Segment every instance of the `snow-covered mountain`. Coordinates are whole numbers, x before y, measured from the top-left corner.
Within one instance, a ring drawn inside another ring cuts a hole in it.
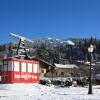
[[[40,44],[51,45],[56,46],[59,45],[57,46],[62,45],[66,44],[67,46],[67,44],[75,46],[74,45],[76,44],[71,40],[67,39],[63,39],[53,38],[48,37],[50,38],[37,38],[35,39],[34,37],[33,41],[33,45],[42,45]]]

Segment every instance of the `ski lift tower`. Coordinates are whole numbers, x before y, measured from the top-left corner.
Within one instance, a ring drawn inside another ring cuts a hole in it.
[[[17,50],[14,51],[16,51],[16,55],[19,57],[27,57],[29,55],[27,53],[29,49],[26,48],[25,45],[26,42],[33,43],[33,41],[31,40],[16,34],[12,33],[10,33],[10,36],[15,38],[19,39],[19,41],[18,45]]]

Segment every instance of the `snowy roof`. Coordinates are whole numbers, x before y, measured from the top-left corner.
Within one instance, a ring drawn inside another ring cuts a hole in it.
[[[55,67],[58,68],[77,68],[79,67],[74,64],[65,64],[67,65],[59,64],[55,64]]]

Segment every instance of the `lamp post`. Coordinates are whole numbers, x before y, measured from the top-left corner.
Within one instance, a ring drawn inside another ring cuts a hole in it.
[[[92,75],[91,70],[92,64],[91,66],[92,59],[92,55],[94,48],[95,47],[91,44],[88,48],[88,51],[90,55],[90,62],[89,75],[89,87],[88,94],[92,94]]]

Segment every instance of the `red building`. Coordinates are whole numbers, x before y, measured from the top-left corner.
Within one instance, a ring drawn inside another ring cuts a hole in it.
[[[0,74],[2,78],[2,83],[38,83],[40,79],[41,73],[41,69],[43,72],[43,69],[47,69],[51,66],[47,63],[46,63],[43,61],[36,58],[31,59],[27,59],[13,58],[7,58],[6,60],[5,58],[2,62],[1,70]]]

